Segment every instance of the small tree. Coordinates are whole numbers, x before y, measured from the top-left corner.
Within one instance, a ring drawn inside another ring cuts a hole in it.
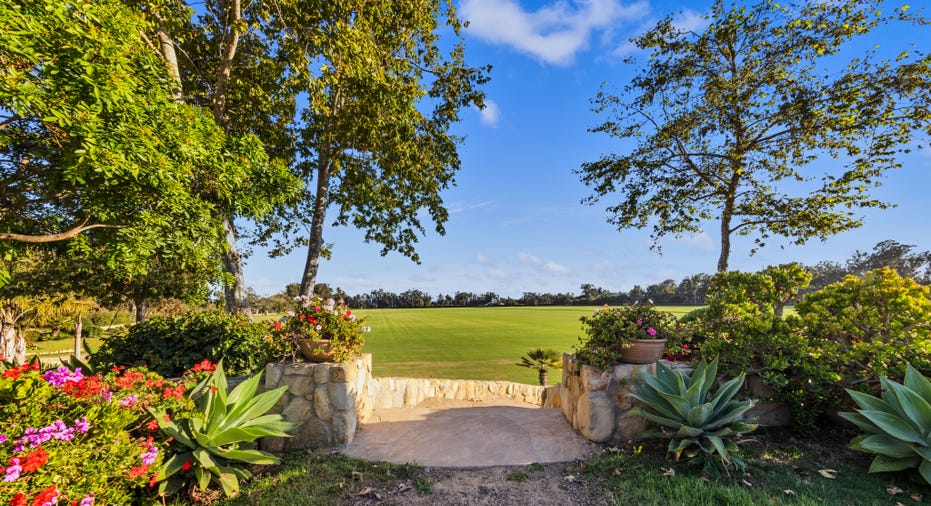
[[[547,373],[550,368],[557,369],[561,369],[562,365],[562,356],[558,351],[551,349],[544,349],[539,348],[529,350],[526,356],[521,357],[521,362],[515,365],[538,370],[539,374],[539,382],[541,386],[546,386],[547,382]]]

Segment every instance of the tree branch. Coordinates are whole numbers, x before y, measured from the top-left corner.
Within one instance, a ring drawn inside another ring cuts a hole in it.
[[[31,235],[11,233],[0,233],[0,241],[11,241],[35,244],[56,242],[70,239],[88,230],[99,228],[123,228],[125,226],[100,224],[87,225],[89,218],[85,217],[79,224],[69,230],[57,234],[39,235]]]

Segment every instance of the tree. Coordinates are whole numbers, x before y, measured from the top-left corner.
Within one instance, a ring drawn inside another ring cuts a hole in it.
[[[165,61],[172,84],[172,97],[177,102],[194,104],[209,112],[215,124],[232,138],[260,138],[269,156],[269,164],[243,166],[241,191],[232,198],[221,196],[215,200],[221,222],[221,237],[224,247],[221,257],[225,273],[224,292],[227,311],[251,314],[243,273],[242,258],[237,241],[239,233],[234,221],[238,217],[256,219],[267,215],[273,207],[296,196],[300,182],[288,171],[296,153],[289,121],[294,116],[296,96],[284,83],[287,67],[275,54],[275,40],[261,30],[268,27],[269,5],[264,2],[248,2],[245,9],[239,0],[208,0],[202,4],[201,14],[194,18],[192,10],[181,2],[142,2],[148,25],[145,31],[151,49]]]
[[[916,129],[929,127],[928,95],[931,55],[904,52],[892,61],[875,61],[873,51],[839,66],[840,52],[847,41],[868,35],[876,26],[905,17],[904,11],[883,15],[877,1],[787,2],[762,1],[750,6],[725,6],[724,0],[716,0],[712,7],[708,27],[701,33],[679,30],[668,17],[634,41],[639,48],[649,51],[649,62],[619,96],[602,89],[593,100],[594,110],[610,117],[590,131],[637,143],[631,148],[583,165],[577,172],[594,193],[585,200],[592,203],[617,192],[621,201],[608,207],[609,221],[620,229],[652,227],[654,246],[662,236],[699,232],[707,220],[719,221],[721,245],[717,271],[727,271],[733,235],[755,236],[756,250],[771,236],[782,236],[799,244],[861,226],[855,210],[888,206],[869,195],[887,170],[900,167],[896,155],[906,151]],[[817,160],[834,164],[818,178],[809,166]],[[816,68],[822,61],[836,66],[830,73]]]
[[[375,241],[383,246],[382,255],[394,250],[418,262],[414,244],[424,231],[420,216],[424,210],[441,235],[448,215],[439,192],[453,184],[460,163],[456,149],[460,139],[448,132],[463,107],[482,104],[483,94],[476,88],[487,80],[486,70],[465,66],[462,41],[455,43],[447,57],[441,53],[439,38],[441,18],[457,38],[461,28],[451,4],[440,0],[323,2],[310,9],[304,1],[279,2],[278,19],[280,54],[286,56],[293,94],[307,94],[307,105],[298,115],[296,146],[300,155],[292,169],[305,183],[304,195],[296,205],[283,205],[259,238],[264,245],[274,241],[274,254],[284,254],[296,246],[308,247],[300,294],[309,295],[316,281],[319,259],[330,255],[323,236],[328,208],[335,207],[337,225],[352,225],[365,231],[365,242]]]
[[[912,278],[923,284],[931,284],[931,252],[927,251],[913,253],[914,245],[903,244],[893,240],[885,240],[876,244],[871,252],[856,251],[847,262],[847,272],[858,277],[863,276],[866,272],[884,267],[889,267],[895,271],[903,278]]]
[[[517,363],[516,365],[538,370],[539,376],[539,380],[540,386],[546,386],[547,382],[547,373],[549,368],[561,369],[562,365],[562,354],[555,350],[538,348],[536,349],[530,349],[527,354],[521,358],[521,362]]]

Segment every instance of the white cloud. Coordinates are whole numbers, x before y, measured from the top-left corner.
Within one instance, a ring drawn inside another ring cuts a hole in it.
[[[673,19],[673,26],[679,30],[684,32],[687,31],[700,32],[709,25],[710,21],[709,19],[703,17],[704,14],[686,8],[679,12]]]
[[[557,275],[567,274],[571,271],[568,268],[553,261],[550,261],[545,264],[544,269],[553,274],[559,274]]]
[[[459,202],[451,203],[448,208],[448,212],[451,214],[456,214],[468,211],[482,208],[494,205],[496,201],[492,200],[488,200],[473,204]]]
[[[526,11],[514,0],[463,0],[459,11],[470,24],[468,30],[470,34],[492,43],[511,46],[519,51],[532,55],[547,63],[565,65],[572,63],[576,54],[585,47],[594,31],[611,29],[619,21],[642,19],[649,10],[648,2],[643,0],[624,6],[620,0],[579,0],[575,2],[560,1],[531,12]]]
[[[487,264],[491,263],[491,259],[484,253],[483,252],[479,252],[476,256],[476,262],[480,264]]]
[[[496,126],[500,117],[500,110],[497,103],[487,98],[484,101],[484,108],[479,110],[481,124],[493,127]]]
[[[521,263],[531,265],[540,265],[543,263],[541,259],[534,255],[523,252],[518,253],[518,258]]]
[[[710,252],[715,250],[715,243],[707,233],[702,232],[698,234],[690,236],[685,236],[675,239],[675,242],[690,246],[705,252]]]

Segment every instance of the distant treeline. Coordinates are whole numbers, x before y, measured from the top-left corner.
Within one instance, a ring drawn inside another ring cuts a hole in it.
[[[574,305],[613,305],[649,302],[659,305],[703,305],[712,275],[703,273],[690,276],[678,281],[670,279],[643,287],[636,285],[628,291],[615,291],[587,283],[580,285],[580,293],[547,293],[525,292],[520,298],[503,297],[493,292],[476,293],[464,291],[433,295],[417,289],[412,289],[399,293],[377,290],[357,295],[349,295],[339,288],[333,289],[326,284],[317,284],[314,292],[326,298],[343,299],[352,308],[416,308],[439,307],[519,306]],[[869,252],[857,251],[845,262],[824,261],[812,266],[805,266],[814,276],[808,289],[802,292],[814,291],[841,280],[847,275],[861,275],[866,271],[886,266],[894,268],[901,276],[914,278],[921,284],[931,284],[931,252],[914,252],[914,246],[887,240],[879,243]],[[269,297],[252,296],[253,310],[273,313],[286,311],[297,294],[299,284],[289,284],[283,292]]]

